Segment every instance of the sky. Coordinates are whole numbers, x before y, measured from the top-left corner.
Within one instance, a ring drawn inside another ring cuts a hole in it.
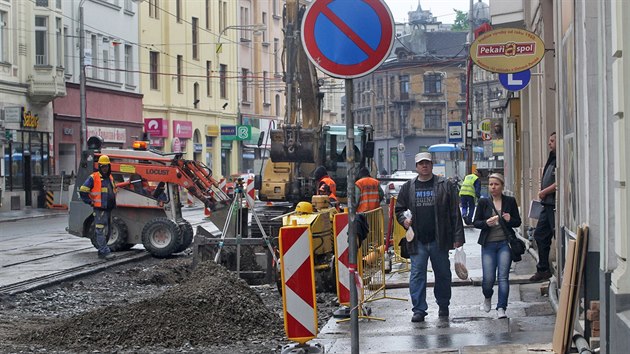
[[[460,11],[468,12],[470,5],[470,0],[420,0],[420,3],[423,10],[431,10],[434,17],[437,17],[437,20],[446,23],[453,23],[455,18],[455,13],[453,9],[462,10]],[[396,22],[407,22],[408,18],[407,13],[410,11],[416,11],[418,4],[418,0],[385,0],[385,2],[389,7],[395,21]]]

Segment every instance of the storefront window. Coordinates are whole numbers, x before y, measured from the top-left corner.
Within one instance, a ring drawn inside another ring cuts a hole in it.
[[[31,185],[40,188],[41,176],[49,175],[50,170],[48,145],[49,147],[49,137],[47,133],[23,131],[17,131],[14,135],[13,140],[6,145],[4,153],[5,165],[6,187],[10,190],[16,190],[23,189],[25,184],[24,178],[25,178],[24,158],[23,154],[26,149],[30,152],[30,161]]]

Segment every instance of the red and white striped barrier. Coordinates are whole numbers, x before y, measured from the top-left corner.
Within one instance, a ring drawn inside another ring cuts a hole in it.
[[[219,182],[219,189],[220,189],[225,193],[227,194],[227,182],[225,178],[221,178]]]
[[[341,305],[350,306],[350,287],[349,264],[349,252],[348,229],[348,213],[339,213],[334,216],[333,224],[334,222],[335,251],[337,290],[338,300]]]
[[[279,237],[280,255],[281,259],[280,263],[282,283],[282,289],[285,331],[288,339],[303,344],[317,336],[317,307],[316,303],[314,269],[312,234],[309,226],[285,226],[280,229]]]
[[[254,180],[250,178],[250,179],[247,180],[246,190],[247,206],[251,205],[252,209],[254,207],[255,195],[254,184]]]

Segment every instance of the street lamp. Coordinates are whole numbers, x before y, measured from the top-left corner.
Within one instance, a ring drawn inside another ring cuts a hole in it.
[[[84,23],[84,11],[83,6],[85,0],[81,0],[79,3],[79,46],[80,74],[79,78],[80,84],[80,116],[81,128],[80,133],[81,151],[85,151],[87,149],[86,132],[87,128],[86,123],[86,89],[85,66],[85,46]]]
[[[221,38],[225,32],[229,29],[247,30],[255,33],[256,34],[261,33],[266,30],[266,25],[262,24],[252,24],[248,25],[231,25],[226,27],[220,32],[216,46],[216,54],[222,53],[222,47]]]

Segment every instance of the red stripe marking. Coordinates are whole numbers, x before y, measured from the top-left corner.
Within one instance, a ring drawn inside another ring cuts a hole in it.
[[[286,321],[286,328],[285,328],[288,338],[298,338],[314,336],[315,334],[310,331],[294,318],[291,314],[287,312],[286,315],[287,316]]]
[[[296,271],[290,278],[286,280],[286,286],[290,288],[304,301],[312,307],[314,306],[313,290],[311,284],[312,270],[311,266],[310,257],[304,261]]]
[[[283,252],[287,253],[290,248],[292,247],[302,234],[305,231],[306,227],[302,228],[293,228],[281,229],[282,234],[282,238]]]

